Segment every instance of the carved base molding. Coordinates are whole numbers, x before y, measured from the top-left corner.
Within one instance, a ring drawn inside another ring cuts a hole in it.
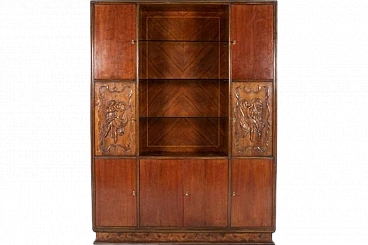
[[[167,244],[172,243],[176,244],[195,243],[211,243],[211,245],[218,243],[237,244],[242,244],[253,245],[257,244],[268,245],[275,245],[272,241],[272,233],[234,233],[212,232],[191,232],[169,233],[162,232],[158,233],[141,232],[137,233],[107,233],[97,232],[96,237],[95,244],[108,243],[155,243],[165,243]]]

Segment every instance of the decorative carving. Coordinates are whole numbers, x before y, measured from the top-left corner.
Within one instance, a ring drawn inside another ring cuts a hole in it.
[[[124,101],[120,101],[110,100],[108,103],[106,110],[104,126],[103,129],[105,138],[109,136],[114,139],[114,143],[117,143],[118,139],[119,136],[123,136],[125,132],[125,128],[128,123],[128,120],[126,114],[126,104]]]
[[[134,82],[112,82],[110,83],[96,84],[96,113],[97,111],[96,119],[97,131],[95,136],[96,138],[96,155],[135,155],[135,150],[134,137],[135,133],[134,122],[135,122],[134,115]]]
[[[272,129],[271,125],[272,123],[271,110],[272,106],[271,91],[272,86],[271,83],[263,83],[247,82],[234,86],[233,92],[235,101],[234,102],[233,131],[234,135],[233,140],[233,155],[256,156],[264,156],[272,154]]]

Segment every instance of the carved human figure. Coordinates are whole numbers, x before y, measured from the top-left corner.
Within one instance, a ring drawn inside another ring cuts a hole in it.
[[[128,119],[126,113],[126,106],[125,102],[110,100],[107,105],[106,108],[105,118],[104,129],[104,135],[105,139],[110,133],[110,137],[113,138],[115,144],[118,140],[118,137],[124,135],[125,131],[125,128],[128,123]]]
[[[263,115],[263,104],[261,99],[257,98],[254,98],[249,101],[245,99],[241,101],[239,106],[240,116],[240,126],[243,132],[242,137],[243,138],[249,134],[249,138],[251,142],[257,142],[261,141],[263,128],[265,127]]]

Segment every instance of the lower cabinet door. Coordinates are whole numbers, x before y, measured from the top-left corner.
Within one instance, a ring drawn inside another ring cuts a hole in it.
[[[184,162],[183,166],[184,184],[184,227],[227,227],[227,208],[228,180],[228,160],[189,160]]]
[[[176,160],[156,160],[142,159],[140,162],[140,226],[161,227],[181,227],[183,220],[183,195],[182,172],[181,162]]]
[[[232,159],[232,190],[231,197],[232,195],[231,206],[231,227],[270,227],[272,224],[272,217],[273,203],[272,198],[273,194],[272,179],[272,159],[251,159]]]
[[[227,221],[228,171],[228,160],[211,160],[197,159],[179,160],[157,159],[153,160],[143,159],[140,162],[140,225],[150,227],[227,227]]]
[[[106,226],[137,226],[136,215],[136,160],[132,159],[95,159],[95,170],[94,174],[95,180],[95,224],[97,227]]]

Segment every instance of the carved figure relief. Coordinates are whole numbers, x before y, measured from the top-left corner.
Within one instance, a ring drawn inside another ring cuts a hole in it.
[[[96,89],[96,105],[95,125],[96,129],[95,133],[96,151],[96,155],[135,155],[135,138],[134,97],[134,82],[112,82],[110,83],[96,83],[95,89]]]
[[[254,156],[267,156],[272,155],[272,119],[271,115],[272,101],[272,83],[267,83],[244,82],[240,83],[234,83],[233,94],[234,99],[233,124],[233,155]]]
[[[114,139],[114,143],[118,143],[118,138],[119,136],[123,136],[125,132],[125,128],[128,123],[128,120],[126,114],[126,103],[122,101],[109,100],[106,110],[104,127],[103,128],[104,132],[104,136],[105,138],[109,136]]]

